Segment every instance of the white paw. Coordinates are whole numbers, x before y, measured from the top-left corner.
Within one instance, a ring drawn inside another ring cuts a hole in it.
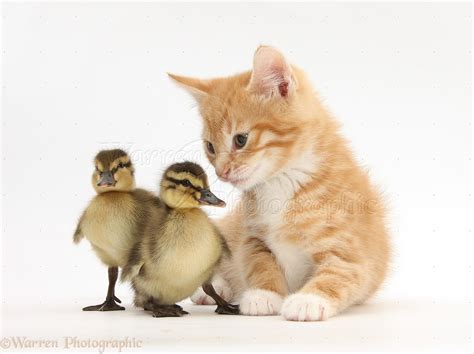
[[[295,321],[320,321],[325,320],[334,315],[334,309],[328,300],[318,295],[312,294],[300,294],[296,293],[287,297],[283,304],[281,313],[286,320]]]
[[[265,290],[259,289],[253,289],[245,291],[240,301],[240,310],[242,314],[255,316],[276,315],[279,313],[283,300],[283,298],[278,294],[272,291]]]
[[[224,279],[220,277],[216,277],[212,282],[213,286],[216,291],[218,295],[228,302],[232,302],[233,297],[233,293],[228,284]],[[215,301],[203,291],[202,287],[199,287],[190,298],[192,302],[198,305],[214,305]]]

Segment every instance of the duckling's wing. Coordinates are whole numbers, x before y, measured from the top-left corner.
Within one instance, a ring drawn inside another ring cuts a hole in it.
[[[123,282],[131,280],[138,275],[144,263],[141,263],[133,265],[129,265],[127,264],[122,270],[121,276],[120,278],[121,282]]]
[[[141,241],[145,234],[146,229],[150,222],[150,218],[156,217],[156,212],[163,209],[163,204],[159,198],[155,195],[148,191],[141,189],[136,188],[132,193],[132,197],[134,201],[134,206],[133,210],[132,215],[134,222],[133,238],[137,242]]]
[[[127,263],[122,269],[121,276],[121,282],[125,281],[130,280],[136,276],[137,276],[140,270],[144,263],[142,259],[141,252],[141,246],[142,242],[138,240],[132,248],[129,255]]]
[[[121,282],[129,280],[137,276],[144,263],[142,255],[142,250],[146,229],[155,211],[164,208],[159,198],[149,191],[137,188],[132,193],[136,206],[133,211],[133,215],[135,222],[134,236],[135,244],[130,250],[126,265],[122,268],[121,277]]]
[[[78,243],[84,238],[84,234],[83,234],[81,226],[82,226],[82,223],[85,218],[86,211],[84,211],[81,216],[76,227],[76,229],[73,236],[73,242],[77,244]]]

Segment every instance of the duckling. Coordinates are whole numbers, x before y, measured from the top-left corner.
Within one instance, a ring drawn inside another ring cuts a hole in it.
[[[150,214],[150,209],[154,207],[162,208],[161,202],[157,196],[146,190],[135,188],[134,168],[130,158],[125,151],[119,149],[99,151],[94,160],[95,169],[92,175],[92,184],[97,194],[88,205],[80,218],[73,237],[73,242],[78,243],[85,237],[90,243],[97,256],[108,268],[108,289],[105,301],[102,304],[84,307],[83,311],[105,311],[124,310],[125,308],[117,304],[122,302],[115,295],[115,286],[118,276],[118,269],[126,264],[129,254],[137,238],[141,236]]]
[[[135,295],[134,304],[152,312],[154,317],[179,317],[188,313],[175,303],[192,295],[197,288],[202,285],[205,292],[215,300],[218,306],[216,312],[222,314],[239,314],[239,307],[228,303],[217,294],[210,281],[216,266],[225,252],[229,252],[223,237],[200,206],[209,205],[221,207],[225,206],[225,202],[216,197],[210,190],[207,177],[201,166],[191,162],[175,163],[167,168],[160,183],[160,198],[164,207],[153,209],[143,236],[132,249],[128,263],[122,270],[122,280],[131,280]]]

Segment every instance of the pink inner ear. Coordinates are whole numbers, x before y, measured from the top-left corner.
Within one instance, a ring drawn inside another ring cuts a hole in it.
[[[280,95],[283,97],[286,97],[288,94],[288,82],[281,82],[278,87]]]
[[[255,92],[268,96],[278,92],[281,97],[285,97],[289,96],[291,86],[292,74],[290,65],[287,62],[282,54],[276,49],[269,47],[260,47],[255,54],[254,60],[254,64],[251,81],[249,87]]]

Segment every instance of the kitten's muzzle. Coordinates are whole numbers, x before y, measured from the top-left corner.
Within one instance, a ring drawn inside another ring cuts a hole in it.
[[[220,170],[216,170],[216,173],[220,179],[226,182],[229,180],[229,177],[231,170],[230,166],[227,166]]]

